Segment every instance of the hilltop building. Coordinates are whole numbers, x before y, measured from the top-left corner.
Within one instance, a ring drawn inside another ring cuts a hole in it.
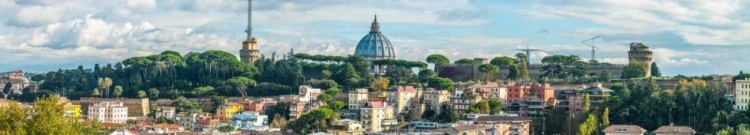
[[[647,68],[645,77],[650,77],[651,75],[651,65],[653,61],[653,53],[654,52],[650,51],[649,47],[645,45],[640,42],[636,43],[637,42],[634,42],[630,44],[630,51],[628,51],[628,57],[630,62],[640,62],[646,64]]]
[[[245,32],[247,33],[246,39],[242,43],[242,48],[239,52],[240,54],[240,58],[242,62],[253,62],[259,59],[260,55],[256,38],[252,36],[252,0],[248,0],[248,13],[247,28]]]
[[[745,78],[741,80],[740,79],[736,80],[735,85],[736,92],[735,97],[735,104],[734,106],[735,110],[748,110],[748,104],[750,101],[750,78]]]
[[[358,42],[354,55],[359,56],[363,58],[368,61],[383,59],[392,59],[396,58],[395,50],[391,43],[389,39],[384,36],[380,30],[379,24],[377,20],[377,15],[371,25],[371,31]],[[377,73],[382,74],[385,70],[386,67],[371,65],[371,69]]]

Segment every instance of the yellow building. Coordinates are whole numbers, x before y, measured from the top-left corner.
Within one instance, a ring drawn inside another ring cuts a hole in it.
[[[232,118],[234,114],[236,114],[242,111],[243,110],[243,106],[244,105],[235,103],[229,102],[228,102],[223,106],[219,107],[217,110],[217,115],[216,113],[217,118],[223,121],[224,121],[228,120]]]
[[[64,107],[64,117],[75,118],[80,118],[81,114],[81,105],[74,104],[70,103],[66,103],[63,107]]]
[[[398,123],[394,116],[394,108],[386,102],[370,102],[363,106],[360,110],[360,119],[362,122],[364,128],[369,132],[381,132],[389,130],[392,127],[398,124]]]
[[[332,123],[332,127],[327,130],[328,133],[334,135],[363,135],[365,134],[365,130],[361,122],[348,119],[345,119],[341,120],[335,121]]]

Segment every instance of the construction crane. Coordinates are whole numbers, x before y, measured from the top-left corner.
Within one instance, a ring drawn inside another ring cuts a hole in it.
[[[595,47],[595,42],[594,42],[596,38],[600,38],[600,36],[597,36],[593,37],[589,39],[583,40],[582,43],[591,47],[592,48],[591,51],[591,60],[595,60],[595,50],[600,48]],[[588,44],[587,41],[591,41],[591,44]]]
[[[526,45],[528,46],[524,49],[514,49],[516,50],[525,51],[527,59],[530,57],[530,52],[535,51],[543,51],[545,50],[537,49],[533,49],[529,48],[529,44]]]

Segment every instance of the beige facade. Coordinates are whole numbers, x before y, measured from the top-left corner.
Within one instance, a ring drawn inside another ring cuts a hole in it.
[[[644,135],[646,132],[646,130],[636,125],[612,125],[601,131],[606,135]]]
[[[750,102],[750,78],[745,78],[740,80],[741,79],[736,80],[735,87],[736,91],[735,98],[735,104],[734,106],[735,110],[748,110],[748,105]]]
[[[404,112],[404,110],[408,107],[410,107],[412,101],[417,94],[416,90],[414,87],[410,86],[393,86],[385,93],[387,93],[386,100],[389,104],[394,106],[395,114],[399,114]]]
[[[357,89],[354,91],[352,91],[348,93],[348,109],[353,110],[357,110],[366,103],[367,103],[368,99],[368,90],[366,89]]]
[[[363,125],[367,132],[381,132],[386,131],[397,124],[398,124],[394,116],[394,108],[386,102],[369,102],[364,106],[360,108],[360,119]]]
[[[423,101],[426,105],[429,110],[433,110],[437,112],[440,112],[440,106],[450,101],[449,97],[451,93],[447,90],[439,90],[429,89],[423,93]]]
[[[128,108],[128,116],[131,117],[141,117],[145,116],[149,113],[150,109],[149,102],[148,98],[136,99],[110,99],[91,97],[83,97],[78,101],[82,106],[83,111],[87,109],[89,105],[96,104],[100,102],[107,101],[115,101],[122,102],[124,106]]]
[[[468,94],[457,94],[450,97],[450,102],[452,106],[455,111],[461,114],[465,113],[466,110],[472,105],[477,103],[482,100],[482,97],[480,96]]]
[[[531,120],[525,117],[513,116],[506,116],[493,115],[489,116],[480,116],[475,119],[474,122],[476,125],[487,128],[496,135],[529,135],[531,130],[530,128]],[[491,132],[487,134],[492,134]]]
[[[505,104],[507,99],[507,88],[508,87],[503,84],[495,82],[491,82],[487,83],[484,83],[472,85],[467,87],[464,91],[468,93],[472,93],[475,95],[482,96],[483,99],[494,99],[499,101]]]

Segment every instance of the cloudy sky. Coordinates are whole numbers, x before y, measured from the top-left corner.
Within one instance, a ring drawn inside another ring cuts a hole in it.
[[[750,50],[750,2],[737,0],[486,0],[254,0],[254,36],[259,38],[261,53],[269,55],[273,52],[287,52],[292,48],[297,52],[316,54],[341,55],[353,54],[357,41],[368,32],[373,16],[377,13],[383,33],[395,44],[398,59],[423,60],[427,55],[437,53],[445,55],[452,59],[482,57],[511,56],[518,52],[512,49],[525,48],[528,43],[530,47],[546,50],[532,54],[532,63],[545,56],[559,54],[578,55],[589,60],[591,48],[583,45],[581,41],[597,35],[602,37],[594,42],[599,48],[596,60],[614,63],[627,63],[627,47],[630,42],[643,42],[654,50],[654,59],[665,75],[736,74],[750,65],[747,55]],[[247,1],[242,0],[0,0],[0,61],[0,71],[19,69],[38,71],[56,70],[60,68],[74,68],[78,65],[89,67],[95,63],[112,63],[134,56],[148,55],[167,50],[173,50],[183,53],[193,51],[222,50],[237,54],[244,37]]]

